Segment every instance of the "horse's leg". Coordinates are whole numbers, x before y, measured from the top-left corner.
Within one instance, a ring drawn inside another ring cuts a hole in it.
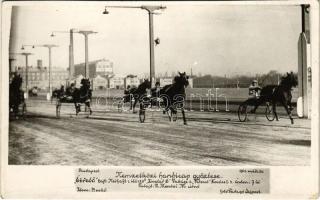
[[[184,124],[185,125],[187,125],[187,121],[186,120],[184,108],[182,106],[181,110],[183,118]]]
[[[293,123],[294,125],[293,117],[292,119],[291,111],[288,106],[286,102],[285,101],[281,101],[281,103],[285,109],[290,119],[292,125]]]
[[[18,119],[19,109],[19,105],[14,104],[16,105],[13,106],[13,110],[14,116],[17,120]]]
[[[136,104],[138,100],[139,99],[134,99],[133,108],[133,113],[136,113],[135,108]]]
[[[143,113],[143,108],[144,110],[142,103],[143,102],[139,102],[139,118],[142,111]],[[135,111],[133,107],[133,109],[133,114]],[[135,101],[134,104],[135,106]]]
[[[163,114],[167,114],[165,113],[168,112],[168,107],[166,106],[163,110]],[[167,105],[167,102],[165,98],[164,99],[164,103],[163,101],[164,105]]]
[[[88,105],[90,113],[90,116],[92,114],[92,110],[90,105],[90,101],[88,104]]]
[[[172,112],[171,107],[167,108],[166,107],[166,111],[169,118],[169,121],[172,122],[173,121],[172,116]],[[169,113],[169,111],[170,111],[170,112]]]
[[[78,113],[81,112],[81,99],[76,99],[74,102]]]
[[[292,102],[291,103],[292,97],[291,93],[288,98],[287,103],[289,105],[290,113],[293,109]]]
[[[79,111],[77,103],[78,102],[74,102],[75,107],[76,111],[76,115],[78,115]]]
[[[91,116],[92,112],[90,105],[90,102],[87,102],[85,103],[88,109],[89,109],[89,110]]]
[[[288,105],[289,105],[290,112],[294,109],[292,105],[292,102],[290,101],[288,101]]]
[[[131,95],[129,96],[130,106],[130,110],[134,109],[133,108],[133,105]]]
[[[79,103],[77,103],[77,107],[78,113],[81,112],[81,104]]]
[[[272,103],[272,107],[274,115],[275,115],[276,121],[279,121],[278,116],[276,110],[276,101],[273,100]]]

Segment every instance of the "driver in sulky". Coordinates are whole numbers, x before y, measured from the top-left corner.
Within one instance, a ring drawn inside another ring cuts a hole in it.
[[[159,97],[160,93],[160,88],[161,90],[160,86],[160,82],[157,81],[155,84],[155,87],[151,89],[151,93],[152,97]]]
[[[260,94],[261,88],[258,84],[258,81],[257,80],[253,80],[250,86],[249,87],[249,98],[256,99],[260,97]]]
[[[72,100],[72,97],[75,90],[75,84],[73,83],[71,83],[70,87],[67,88],[65,93],[67,101],[68,100]]]
[[[255,113],[255,108],[256,108],[257,104],[257,100],[258,100],[260,96],[261,88],[258,84],[258,81],[257,80],[253,80],[250,86],[249,87],[249,96],[248,103],[251,105],[256,106],[249,112],[254,113]]]

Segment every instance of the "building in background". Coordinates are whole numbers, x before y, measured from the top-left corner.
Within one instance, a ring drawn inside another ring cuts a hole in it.
[[[28,69],[28,88],[37,87],[41,89],[48,90],[49,86],[49,71],[48,67],[44,67],[42,64],[42,60],[37,60],[37,66],[29,66]],[[51,72],[51,80],[52,88],[57,88],[61,86],[66,84],[66,80],[68,79],[69,75],[69,73],[67,69],[60,68],[56,67],[52,67]],[[26,76],[25,67],[15,66],[15,70],[21,76],[23,80],[22,87],[25,87],[25,80]]]
[[[89,77],[90,79],[94,78],[99,75],[99,76],[104,77],[110,77],[114,75],[113,68],[113,62],[110,61],[105,59],[102,59],[98,60],[92,61],[88,63],[89,69]],[[85,75],[85,63],[82,63],[74,65],[75,74],[74,72],[75,77],[79,76],[80,75]]]
[[[173,82],[173,78],[169,77],[161,77],[163,78],[159,78],[155,80],[160,83],[160,87],[164,87],[166,85],[172,84]]]
[[[127,75],[124,80],[124,87],[127,88],[128,86],[133,87],[138,87],[140,83],[140,82],[139,78],[135,75]]]
[[[92,88],[93,90],[97,90],[100,89],[98,90],[106,89],[108,86],[108,79],[105,78],[99,75],[96,76],[96,77],[92,79]]]
[[[115,75],[115,76],[108,78],[108,88],[119,89],[124,89],[125,87],[124,81],[125,77],[126,76]]]

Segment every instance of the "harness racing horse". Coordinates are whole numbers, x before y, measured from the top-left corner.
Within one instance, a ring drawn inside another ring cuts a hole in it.
[[[91,116],[92,113],[92,109],[91,111],[90,103],[92,95],[92,91],[90,88],[90,83],[89,79],[82,79],[81,81],[81,85],[80,89],[75,87],[74,83],[73,83],[68,87],[67,87],[65,92],[63,86],[57,91],[56,92],[58,104],[57,102],[57,113],[60,113],[61,103],[74,103],[76,111],[76,116],[81,110],[81,103],[84,103],[87,107],[89,110]]]
[[[92,91],[90,88],[90,80],[88,79],[82,79],[81,81],[81,85],[80,89],[76,88],[74,90],[73,95],[72,93],[73,100],[76,110],[76,116],[81,110],[81,103],[84,103],[87,107],[89,110],[91,116],[92,112],[92,109],[91,111],[90,103],[92,96]]]
[[[23,103],[24,108],[22,109],[25,109],[25,106],[24,101],[25,101],[24,97],[24,93],[21,89],[22,82],[22,78],[18,74],[14,74],[14,75],[9,87],[9,108],[12,109],[12,110],[16,117],[17,116],[19,112],[19,105]]]
[[[297,76],[293,74],[293,72],[289,73],[288,72],[286,76],[281,78],[281,81],[279,85],[270,85],[263,87],[260,94],[261,96],[257,100],[254,108],[252,112],[254,113],[258,107],[262,104],[266,102],[271,102],[274,115],[275,115],[277,122],[278,120],[278,116],[276,112],[276,104],[279,103],[284,107],[290,119],[292,124],[294,123],[291,111],[293,110],[291,102],[292,98],[292,94],[291,92],[293,87],[296,87],[298,84]]]
[[[136,88],[131,88],[128,93],[124,98],[124,103],[131,101],[131,97],[135,98],[134,99],[134,101],[133,106],[130,102],[131,108],[129,109],[133,109],[133,113],[136,113],[135,108],[136,105],[139,100],[146,95],[147,91],[147,89],[149,89],[151,88],[151,84],[149,80],[147,79],[145,79],[143,83],[142,83]]]
[[[173,119],[173,114],[177,114],[177,108],[180,108],[182,113],[183,119],[184,124],[187,125],[187,123],[184,110],[184,105],[186,94],[185,89],[189,84],[188,77],[185,72],[183,73],[178,72],[179,76],[175,76],[173,84],[167,85],[163,87],[160,91],[160,97],[163,101],[164,109],[165,107],[164,113],[167,112],[169,116],[170,121],[174,120]],[[169,111],[170,109],[171,113],[169,114],[168,110]]]

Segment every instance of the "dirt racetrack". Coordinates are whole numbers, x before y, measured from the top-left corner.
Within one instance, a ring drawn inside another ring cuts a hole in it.
[[[299,165],[310,165],[311,127],[310,120],[295,118],[295,124],[291,125],[287,116],[281,116],[280,121],[269,122],[263,115],[249,116],[250,122],[239,122],[236,113],[206,112],[187,112],[188,126],[183,125],[180,112],[178,122],[169,122],[168,117],[157,111],[147,111],[146,123],[139,123],[138,115],[127,112],[118,113],[116,110],[108,111],[95,106],[93,114],[87,119],[85,113],[75,117],[73,105],[62,105],[60,120],[55,117],[55,105],[47,102],[41,102],[29,100],[26,119],[14,119],[9,122],[9,164],[18,165],[92,165],[121,166],[198,165],[213,165],[217,166],[238,165],[272,165],[276,166]]]

